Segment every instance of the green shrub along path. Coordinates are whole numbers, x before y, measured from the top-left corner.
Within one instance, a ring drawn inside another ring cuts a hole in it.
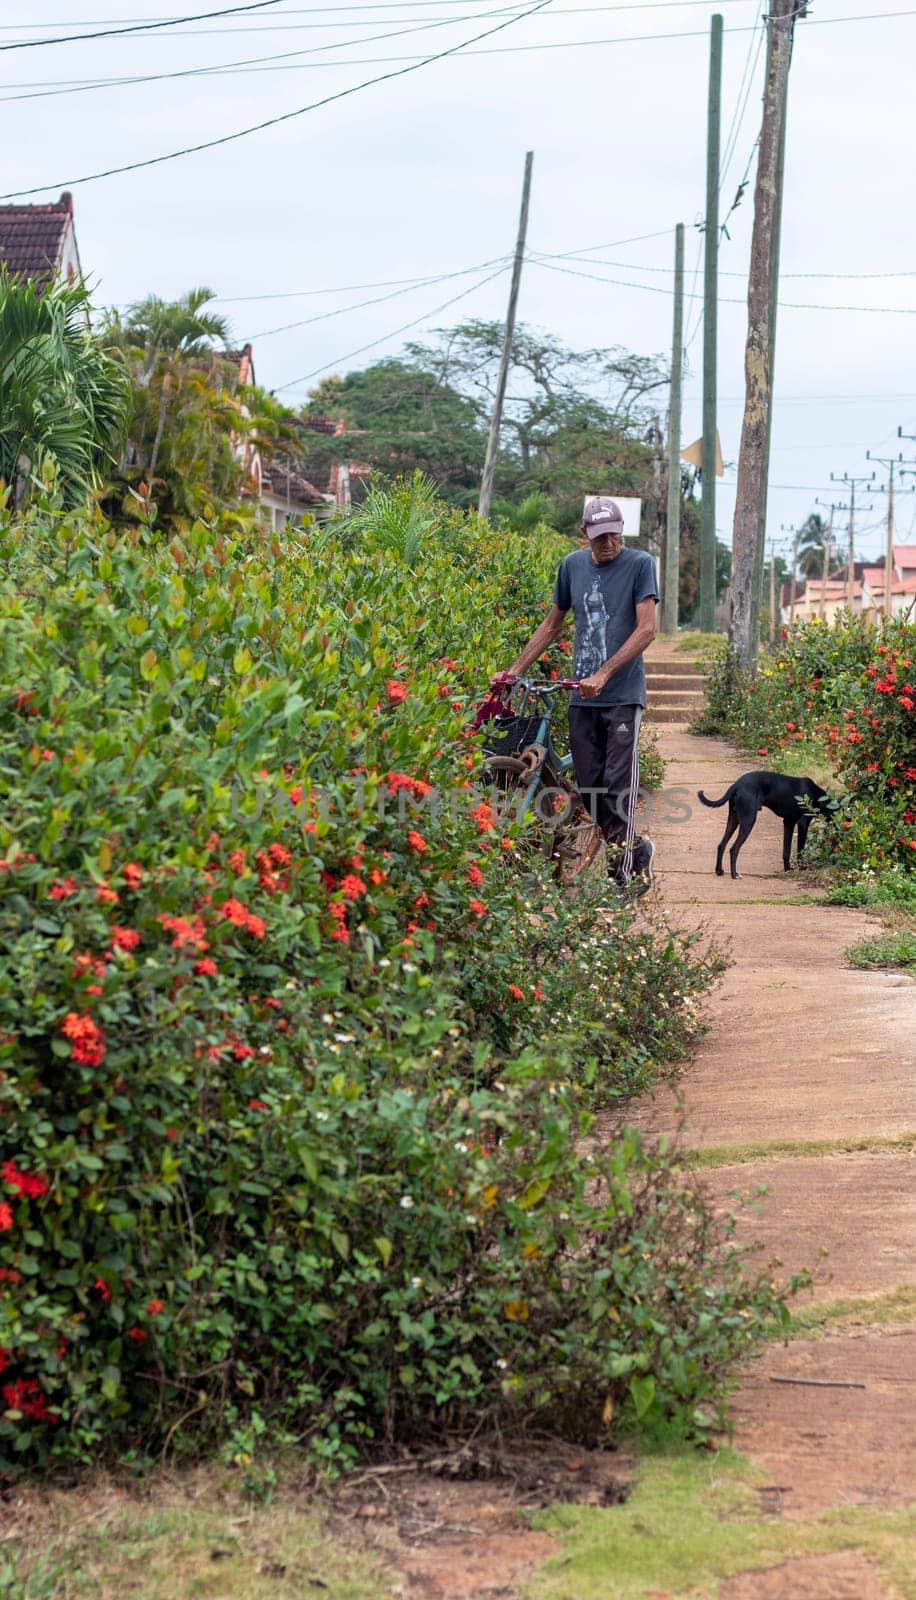
[[[715,846],[723,830],[723,814],[694,804],[689,820],[674,820],[674,808],[659,807],[655,822],[660,896],[680,923],[709,926],[730,948],[732,961],[710,1004],[710,1029],[678,1085],[643,1100],[637,1121],[647,1130],[673,1129],[684,1116],[684,1142],[696,1151],[711,1193],[724,1210],[736,1194],[766,1190],[739,1224],[739,1236],[790,1268],[812,1268],[814,1284],[799,1297],[789,1341],[776,1338],[746,1366],[729,1408],[734,1445],[744,1460],[645,1457],[629,1505],[609,1510],[567,1508],[544,1519],[563,1553],[536,1571],[527,1591],[540,1600],[627,1600],[658,1592],[680,1600],[897,1600],[916,1594],[916,1387],[916,984],[902,972],[858,969],[849,963],[847,949],[877,927],[869,912],[826,904],[813,876],[782,873],[780,822],[765,811],[740,855],[741,881],[713,876]],[[766,763],[739,755],[725,742],[668,725],[658,728],[669,784],[718,797],[738,773]]]
[[[52,493],[0,529],[0,1476],[97,1461],[144,1470],[156,1459],[224,1449],[233,1462],[292,1441],[310,1465],[344,1470],[372,1454],[528,1425],[587,1442],[675,1418],[687,1427],[782,1304],[767,1279],[746,1276],[723,1228],[682,1183],[673,1155],[627,1130],[581,1154],[595,1109],[645,1086],[692,1042],[698,997],[716,969],[691,940],[625,912],[599,921],[588,893],[563,895],[513,819],[494,815],[468,719],[482,683],[530,631],[564,547],[555,536],[531,535],[524,559],[472,517],[444,511],[421,480],[371,497],[352,521],[296,540],[204,522],[164,538],[152,522],[120,535],[98,515],[66,514]]]

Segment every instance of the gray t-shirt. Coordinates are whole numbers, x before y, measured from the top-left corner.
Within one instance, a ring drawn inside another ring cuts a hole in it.
[[[659,601],[654,560],[648,552],[625,547],[612,562],[596,564],[589,548],[579,548],[564,558],[559,567],[553,597],[554,604],[564,611],[573,609],[575,624],[575,678],[589,678],[630,638],[637,625],[636,604],[648,598]],[[575,691],[570,702],[591,707],[622,704],[646,706],[646,687],[643,660],[640,655],[613,675],[597,697],[585,700]]]

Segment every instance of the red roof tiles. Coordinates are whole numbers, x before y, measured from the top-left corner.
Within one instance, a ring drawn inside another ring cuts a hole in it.
[[[72,196],[65,191],[58,202],[35,205],[0,205],[0,262],[12,276],[34,280],[44,288],[54,277],[59,267],[65,238],[72,219]]]

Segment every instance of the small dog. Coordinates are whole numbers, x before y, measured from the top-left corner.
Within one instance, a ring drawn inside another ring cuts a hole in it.
[[[798,829],[797,860],[801,866],[809,828],[816,814],[831,815],[837,809],[836,804],[820,786],[808,777],[795,778],[772,771],[761,770],[748,773],[738,778],[719,800],[709,800],[701,790],[697,797],[707,807],[729,806],[727,828],[717,848],[715,872],[724,876],[723,855],[729,840],[736,831],[738,835],[729,852],[732,879],[741,878],[737,868],[738,853],[752,830],[760,809],[766,807],[783,819],[783,865],[786,872],[791,870],[790,856],[794,829]]]

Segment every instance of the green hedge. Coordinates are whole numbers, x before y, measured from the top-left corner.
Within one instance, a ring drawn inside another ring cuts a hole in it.
[[[272,540],[196,524],[185,540],[163,543],[152,528],[118,537],[99,519],[67,517],[52,502],[0,527],[0,944],[0,1392],[0,1462],[131,1457],[266,1426],[304,1441],[314,1456],[345,1463],[369,1445],[523,1416],[586,1438],[623,1419],[692,1414],[777,1302],[771,1284],[747,1275],[668,1155],[625,1132],[583,1156],[589,1106],[639,1085],[690,1041],[696,996],[710,972],[684,938],[621,918],[597,923],[587,897],[559,897],[473,786],[481,755],[465,731],[470,700],[540,613],[558,553],[554,541],[496,542],[490,530],[427,505],[421,537],[400,543],[387,524]],[[416,490],[407,486],[391,502],[401,533],[416,522]],[[431,815],[429,785],[455,801]]]

